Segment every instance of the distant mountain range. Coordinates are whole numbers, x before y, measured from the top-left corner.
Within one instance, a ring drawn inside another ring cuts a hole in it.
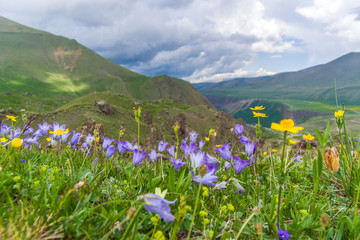
[[[164,75],[151,78],[131,71],[109,60],[102,57],[86,47],[80,44],[75,40],[30,28],[0,16],[0,93],[22,94],[29,93],[41,97],[55,97],[71,99],[96,92],[108,91],[123,94],[141,100],[171,99],[177,102],[192,105],[205,105],[211,107],[207,99],[196,91],[191,84],[185,81]]]
[[[271,99],[285,99],[308,100],[320,101],[335,104],[335,79],[336,81],[336,90],[339,104],[360,104],[360,53],[352,52],[336,59],[328,63],[316,66],[299,71],[279,73],[274,75],[261,77],[249,78],[240,78],[223,82],[194,85],[200,92],[209,98],[224,96],[229,97],[246,99],[250,98]]]

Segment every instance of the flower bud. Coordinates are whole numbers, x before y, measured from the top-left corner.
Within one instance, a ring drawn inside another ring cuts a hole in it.
[[[258,223],[256,227],[257,234],[260,236],[261,234],[262,236],[262,224],[260,223]]]
[[[324,154],[324,158],[326,166],[329,170],[329,171],[334,172],[338,172],[339,168],[339,155],[337,149],[333,147],[334,148],[328,149],[326,149]]]

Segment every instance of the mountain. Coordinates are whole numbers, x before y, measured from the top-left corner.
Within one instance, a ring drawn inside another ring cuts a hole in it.
[[[286,72],[268,76],[253,78],[240,78],[228,81],[201,86],[197,87],[200,92],[209,98],[223,96],[246,99],[249,98],[272,99],[289,99],[306,100],[321,101],[329,103],[335,103],[335,78],[336,80],[336,90],[339,103],[354,105],[360,102],[360,95],[358,94],[360,90],[360,53],[352,52],[336,59],[328,63],[293,72]]]
[[[96,92],[108,91],[126,95],[141,100],[153,100],[167,98],[177,102],[192,105],[203,105],[211,107],[207,99],[197,92],[189,82],[163,75],[151,78],[131,71],[109,60],[102,57],[83,45],[79,44],[76,40],[54,35],[50,33],[30,28],[0,16],[0,91],[8,94],[31,94],[43,98],[56,98],[60,100],[70,100]]]

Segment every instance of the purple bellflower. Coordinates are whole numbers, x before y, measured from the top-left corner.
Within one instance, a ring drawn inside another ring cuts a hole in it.
[[[149,155],[150,163],[153,161],[157,161],[158,157],[158,155],[154,149],[152,149],[151,153]]]
[[[85,141],[82,146],[82,147],[86,148],[90,148],[95,136],[93,136],[90,134],[88,134]]]
[[[254,154],[256,150],[256,145],[258,144],[251,142],[253,141],[249,141],[245,143],[244,142],[245,150],[245,154],[248,156],[250,156]]]
[[[182,166],[187,164],[186,162],[182,162],[182,159],[177,159],[171,158],[170,162],[172,162],[174,166],[175,171],[176,171]]]
[[[3,124],[0,129],[1,136],[4,137],[7,135],[12,128],[12,126],[8,126],[5,124]]]
[[[196,141],[197,137],[197,136],[200,134],[196,133],[196,131],[192,131],[194,132],[189,132],[190,138],[190,142],[192,142],[192,143]]]
[[[288,240],[291,236],[288,231],[289,230],[284,231],[286,230],[282,230],[279,228],[277,228],[279,236],[279,239],[282,240]]]
[[[116,148],[112,145],[111,145],[109,146],[108,146],[106,151],[106,155],[109,159],[116,151]]]
[[[190,153],[191,167],[196,169],[205,163],[205,154],[203,152],[199,151],[196,153]]]
[[[199,148],[202,149],[206,142],[202,140],[200,140],[199,143]]]
[[[173,157],[175,157],[175,146],[170,146],[167,150],[169,154]]]
[[[168,205],[170,204],[174,204],[177,200],[171,201],[169,201],[162,198],[162,197],[155,194],[145,194],[144,197],[145,203],[144,208],[149,211],[150,211],[159,215],[161,219],[162,219],[166,222],[170,222],[174,221],[174,216],[171,214],[170,209]]]
[[[247,161],[249,160],[243,160],[239,157],[234,156],[235,161],[234,166],[236,173],[238,173],[238,174],[242,172],[246,167],[253,164],[253,163]]]
[[[220,153],[220,154],[224,160],[230,161],[232,157],[231,155],[230,148],[230,143],[226,144],[222,144],[224,145],[221,147],[217,147],[215,151],[219,153]]]
[[[103,142],[102,147],[103,149],[107,149],[111,144],[114,140],[115,139],[110,139],[106,137],[103,137]]]
[[[238,136],[242,136],[244,128],[243,125],[241,125],[237,124],[235,127],[235,132]]]
[[[146,152],[142,152],[140,153],[138,149],[134,149],[133,152],[133,165],[138,166],[147,155],[147,153]]]
[[[190,143],[189,146],[184,142],[181,143],[181,148],[184,152],[185,157],[187,158],[189,154],[193,153],[201,148],[197,148],[197,144],[193,142]]]
[[[214,190],[226,189],[227,187],[227,183],[228,185],[229,181],[222,181],[224,182],[217,183],[214,188]]]
[[[38,124],[38,129],[39,127],[38,131],[39,130],[42,136],[48,135],[47,134],[48,132],[50,128],[51,128],[53,127],[49,124],[46,123],[48,122],[44,122],[41,126],[41,124]]]
[[[244,144],[250,141],[246,136],[242,135],[239,140],[240,143],[243,144]]]
[[[219,177],[215,176],[215,169],[211,170],[213,171],[208,171],[205,175],[201,177],[200,175],[194,176],[191,181],[197,184],[201,184],[199,183],[202,182],[202,185],[206,185],[215,186],[214,182],[218,180],[218,178]]]
[[[81,133],[76,133],[75,131],[71,131],[73,132],[73,134],[69,142],[68,141],[68,145],[71,145],[71,148],[76,148],[76,144],[79,142],[81,135],[82,137]]]
[[[158,152],[162,153],[164,151],[168,144],[167,142],[160,141],[158,147]]]

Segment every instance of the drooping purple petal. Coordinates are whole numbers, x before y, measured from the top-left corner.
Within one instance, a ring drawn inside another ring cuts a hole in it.
[[[237,124],[235,127],[235,133],[239,136],[241,136],[243,132],[244,128],[243,125],[241,125]]]
[[[222,181],[224,182],[217,183],[214,188],[215,190],[226,189],[227,187],[227,183],[228,185],[229,181]]]
[[[235,160],[234,167],[237,174],[238,172],[238,174],[242,172],[247,166],[252,165],[252,163],[247,160],[243,160],[239,157],[233,156]]]
[[[207,153],[205,159],[206,164],[212,164],[219,163],[219,162],[216,158],[211,156],[209,153]]]
[[[170,146],[167,150],[169,154],[173,157],[175,157],[175,146]]]
[[[201,180],[202,181],[202,185],[206,185],[215,186],[214,182],[218,180],[218,177],[214,175],[214,172],[208,172],[202,177],[199,175],[196,176],[192,178],[192,182],[197,183],[195,184],[200,184]]]
[[[199,143],[199,148],[202,149],[206,142],[202,140],[200,140]]]
[[[138,149],[134,149],[133,152],[133,165],[138,166],[147,155],[147,153],[145,152],[141,152],[140,154]]]
[[[107,147],[106,154],[109,159],[116,151],[116,150],[115,146],[111,145]]]
[[[192,131],[194,132],[189,132],[190,138],[190,142],[192,142],[192,143],[196,141],[197,137],[197,136],[200,134],[196,133],[196,131]]]
[[[219,153],[222,157],[224,159],[228,161],[232,160],[231,159],[230,145],[230,143],[226,144],[222,144],[224,145],[221,147],[217,147],[215,151]]]
[[[154,149],[152,149],[151,153],[149,155],[150,163],[153,161],[157,161],[158,155]]]
[[[253,141],[249,141],[245,143],[244,142],[245,150],[245,154],[248,156],[250,156],[254,154],[256,150],[256,145],[258,144],[251,142]]]
[[[158,152],[161,153],[164,151],[168,144],[167,142],[160,141],[158,147]]]
[[[106,137],[103,137],[103,142],[102,147],[103,149],[107,149],[111,144],[114,140],[115,139],[110,139]]]
[[[187,163],[182,161],[182,159],[177,159],[171,158],[170,162],[172,162],[175,170],[176,171],[182,166],[187,164]]]
[[[205,162],[205,154],[203,152],[199,151],[196,153],[190,153],[191,167],[193,168],[197,168],[204,164]]]
[[[146,194],[144,197],[145,203],[144,208],[149,211],[150,211],[159,215],[161,219],[162,219],[166,222],[170,222],[174,221],[174,217],[171,213],[170,211],[169,204],[173,204],[175,203],[177,199],[173,201],[168,201],[162,198],[162,197],[155,194]]]

